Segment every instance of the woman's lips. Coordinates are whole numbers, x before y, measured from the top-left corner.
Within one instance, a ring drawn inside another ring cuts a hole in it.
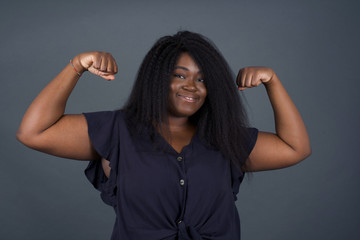
[[[196,97],[192,96],[188,96],[179,94],[178,97],[180,97],[186,101],[189,102],[195,102],[199,99]]]

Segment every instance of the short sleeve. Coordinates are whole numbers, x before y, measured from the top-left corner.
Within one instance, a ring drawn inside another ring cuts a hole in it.
[[[245,148],[247,152],[248,157],[249,156],[253,149],[257,140],[258,133],[258,129],[254,128],[247,128],[247,141],[245,143]]]
[[[247,156],[248,157],[253,149],[256,143],[258,135],[258,129],[254,128],[247,128],[246,140],[243,142]],[[236,196],[239,191],[239,189],[240,185],[243,180],[245,172],[244,174],[238,167],[232,166],[232,188],[233,186],[234,199],[237,200]]]
[[[105,111],[101,112],[84,113],[87,122],[89,138],[94,148],[99,155],[109,161],[110,161],[111,172],[109,178],[105,174],[103,170],[101,160],[101,159],[90,161],[85,171],[85,175],[95,188],[101,192],[101,197],[104,202],[109,205],[114,206],[116,202],[116,186],[117,170],[119,151],[120,138],[119,135],[119,112],[113,111]]]

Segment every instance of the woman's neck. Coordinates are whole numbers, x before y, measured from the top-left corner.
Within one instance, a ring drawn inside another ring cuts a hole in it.
[[[168,132],[162,132],[161,134],[166,141],[179,153],[181,152],[184,147],[190,143],[196,131],[196,126],[195,126],[190,122],[188,118],[169,117],[168,119],[167,126]]]
[[[168,117],[168,123],[167,121],[168,128],[171,133],[176,132],[187,131],[191,130],[190,131],[195,129],[195,125],[191,124],[188,117]]]

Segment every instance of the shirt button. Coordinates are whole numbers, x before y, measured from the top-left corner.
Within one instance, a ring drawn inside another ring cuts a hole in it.
[[[180,220],[176,223],[178,224],[181,224],[182,220]]]
[[[182,186],[186,183],[185,182],[182,178],[180,181],[180,185]]]
[[[184,159],[180,156],[178,156],[177,158],[177,162],[178,160],[179,162],[183,160]]]

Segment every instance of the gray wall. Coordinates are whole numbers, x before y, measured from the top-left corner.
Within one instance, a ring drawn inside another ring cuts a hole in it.
[[[359,202],[360,163],[356,153],[359,148],[359,52],[359,5],[354,1],[295,1],[291,0],[193,1],[155,1],[136,0],[120,1],[1,1],[0,6],[0,82],[1,137],[0,184],[0,239],[68,239],[109,239],[115,217],[111,208],[103,204],[97,191],[88,183],[83,174],[86,162],[66,160],[30,150],[15,140],[15,132],[27,107],[38,93],[68,62],[76,54],[91,50],[110,51],[117,59],[120,70],[116,82],[106,82],[87,73],[83,76],[68,103],[67,113],[113,109],[121,106],[129,94],[137,69],[146,52],[158,37],[167,34],[172,34],[181,29],[186,29],[202,33],[214,41],[236,72],[242,66],[265,65],[275,70],[300,110],[310,133],[313,150],[312,156],[303,162],[291,168],[254,174],[242,184],[237,202],[242,222],[242,234],[244,240],[358,239],[360,219]],[[246,91],[250,115],[253,125],[264,131],[274,131],[272,112],[263,87]]]

